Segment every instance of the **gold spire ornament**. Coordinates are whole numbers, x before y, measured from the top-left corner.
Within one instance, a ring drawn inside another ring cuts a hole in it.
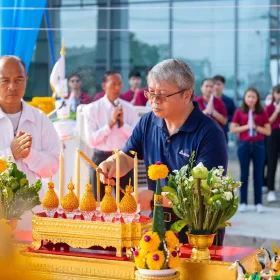
[[[48,184],[48,189],[42,201],[42,204],[43,208],[48,210],[51,209],[56,209],[59,205],[59,200],[54,188],[54,184],[52,180],[52,175]]]
[[[61,48],[60,55],[61,55],[65,56],[66,52],[65,51],[65,47],[64,40],[62,40],[61,44]]]
[[[133,190],[133,186],[131,184],[131,179],[129,179],[129,185],[127,185],[125,190],[125,194],[120,203],[119,208],[121,213],[125,213],[132,214],[136,212],[137,210],[137,204],[135,199],[133,195],[132,194]]]
[[[104,214],[108,214],[115,213],[117,210],[117,204],[112,194],[112,188],[109,183],[109,179],[108,178],[108,183],[106,187],[105,185],[105,194],[101,202],[100,207],[101,212],[106,213]]]
[[[79,201],[76,195],[73,190],[75,189],[74,186],[74,184],[72,182],[72,176],[70,179],[70,184],[69,182],[67,189],[68,187],[69,192],[65,195],[61,202],[61,205],[64,211],[67,212],[72,212],[77,209],[78,209],[79,205]]]
[[[94,196],[92,193],[92,186],[90,183],[90,178],[89,176],[88,183],[85,188],[86,191],[83,196],[80,202],[80,210],[83,212],[91,212],[96,210],[96,201]]]

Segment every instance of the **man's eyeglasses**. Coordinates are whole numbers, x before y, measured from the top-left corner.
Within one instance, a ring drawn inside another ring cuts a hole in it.
[[[70,80],[71,83],[79,83],[81,81],[79,79],[75,80],[77,79]]]
[[[152,100],[155,98],[156,101],[162,102],[166,101],[167,98],[180,93],[184,92],[184,90],[179,90],[181,91],[178,91],[174,93],[166,95],[167,94],[157,94],[154,92],[144,91],[144,95],[147,99]]]

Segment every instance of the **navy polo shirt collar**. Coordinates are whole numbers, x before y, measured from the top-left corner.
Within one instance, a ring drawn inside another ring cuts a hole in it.
[[[199,123],[199,120],[202,114],[203,114],[200,109],[197,102],[195,101],[193,101],[194,108],[190,115],[189,115],[187,119],[184,123],[179,129],[179,131],[190,132],[195,131]],[[155,123],[155,125],[161,128],[165,127],[166,126],[165,122],[163,118],[159,118],[155,116],[154,117],[153,123]]]

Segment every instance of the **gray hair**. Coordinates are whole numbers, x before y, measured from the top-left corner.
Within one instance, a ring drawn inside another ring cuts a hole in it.
[[[188,64],[178,59],[167,59],[155,65],[150,71],[147,77],[148,83],[152,81],[161,82],[165,81],[166,82],[170,82],[177,86],[180,90],[194,90],[195,86],[195,78],[193,73],[191,69]]]

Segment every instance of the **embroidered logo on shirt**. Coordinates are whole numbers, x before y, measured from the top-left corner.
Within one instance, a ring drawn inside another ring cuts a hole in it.
[[[178,153],[184,156],[185,157],[189,157],[188,150],[186,149],[187,150],[182,150]]]

